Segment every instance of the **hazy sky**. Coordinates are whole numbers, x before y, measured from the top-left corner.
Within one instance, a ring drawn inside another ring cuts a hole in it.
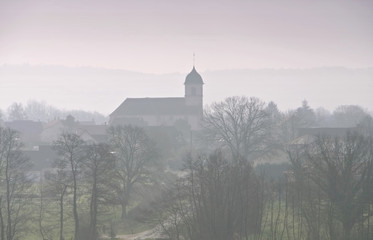
[[[373,0],[147,0],[0,0],[0,64],[59,65],[73,67],[86,66],[102,68],[119,69],[148,73],[181,73],[183,77],[192,69],[194,52],[196,56],[196,67],[207,79],[205,97],[207,103],[233,95],[253,95],[266,100],[275,100],[284,109],[300,105],[301,99],[307,99],[313,107],[326,106],[330,109],[341,104],[358,104],[373,110],[373,75],[369,70],[368,78],[355,84],[351,75],[343,80],[343,87],[338,84],[338,79],[332,79],[327,85],[323,83],[329,79],[301,81],[289,86],[285,92],[276,91],[272,86],[282,86],[278,82],[273,85],[257,84],[260,79],[248,79],[235,88],[229,88],[229,77],[218,85],[204,73],[216,70],[232,69],[291,68],[345,67],[352,68],[373,68]],[[45,85],[38,85],[35,76],[15,81],[0,76],[0,106],[3,110],[13,102],[24,102],[28,99],[43,100],[56,107],[95,109],[108,114],[127,97],[140,97],[147,96],[149,89],[138,88],[128,91],[132,79],[125,79],[112,86],[92,85],[91,79],[67,80],[55,76],[39,81],[50,81]],[[182,95],[182,79],[178,79],[177,87],[160,86],[152,91],[165,90],[150,96],[164,95],[169,96]],[[98,89],[107,91],[101,94],[100,105],[88,105]],[[332,99],[329,91],[321,93],[325,86],[335,87]]]
[[[28,0],[0,0],[0,64],[7,63],[51,64],[71,66],[89,66],[124,69],[151,73],[188,72],[193,60],[193,52],[196,52],[196,64],[201,71],[207,70],[249,68],[300,68],[333,66],[360,67],[373,67],[373,1],[369,0],[221,0]]]

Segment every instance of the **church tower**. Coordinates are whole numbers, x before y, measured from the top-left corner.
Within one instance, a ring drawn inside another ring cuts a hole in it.
[[[204,85],[202,78],[198,72],[196,70],[194,66],[192,70],[186,77],[184,85],[185,85],[185,102],[187,106],[193,106],[198,107],[201,113],[202,113],[203,105],[203,83]]]

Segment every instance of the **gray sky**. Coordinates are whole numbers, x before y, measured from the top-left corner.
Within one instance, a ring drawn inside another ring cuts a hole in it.
[[[299,68],[334,66],[357,67],[373,67],[373,1],[367,0],[260,0],[187,0],[60,0],[0,0],[0,63],[51,64],[73,66],[92,66],[110,68],[115,68],[154,73],[177,72],[188,72],[191,64],[193,52],[196,52],[196,64],[201,71],[207,70],[249,68]]]
[[[0,0],[0,64],[58,65],[71,67],[88,66],[101,68],[118,69],[148,73],[182,73],[183,76],[189,72],[193,63],[193,53],[196,53],[196,66],[200,73],[223,69],[299,68],[338,67],[359,68],[373,67],[373,1],[367,0],[169,0]],[[299,106],[301,98],[308,99],[311,105],[318,100],[315,107],[327,104],[329,109],[340,104],[358,104],[373,110],[372,84],[373,78],[370,70],[370,79],[359,82],[360,86],[351,94],[346,86],[353,86],[353,78],[347,77],[343,88],[338,89],[338,84],[330,83],[326,85],[336,87],[333,92],[337,95],[332,105],[328,100],[328,95],[319,95],[317,90],[303,93],[301,89],[292,89],[299,97],[292,99],[288,93],[279,92],[277,96],[265,90],[263,84],[256,86],[255,91],[249,80],[245,83],[241,81],[238,88],[225,89],[226,83],[220,83],[221,88],[217,89],[211,78],[205,87],[207,103],[232,95],[254,95],[261,98],[265,94],[277,103],[283,108]],[[28,80],[17,85],[0,76],[0,89],[2,83],[7,87],[0,90],[1,106],[2,110],[12,102],[24,102],[28,99],[45,100],[51,105],[80,108],[91,110],[94,106],[79,103],[86,101],[90,93],[82,87],[91,84],[89,79],[74,80],[75,85],[82,86],[81,91],[75,89],[74,102],[67,102],[64,96],[72,94],[68,82],[64,82],[65,92],[56,90],[56,85],[52,83],[47,85],[51,88],[40,91]],[[98,110],[105,113],[110,113],[116,105],[127,97],[142,97],[148,92],[138,89],[117,97],[117,102],[100,102],[103,107],[110,105],[109,109],[102,107]],[[325,89],[324,80],[314,81],[313,89]],[[131,82],[127,79],[112,88],[118,89],[127,87]],[[178,95],[173,93],[182,91],[182,82],[181,89],[166,89],[165,95]],[[288,96],[286,101],[294,104],[284,104],[281,99],[284,95]],[[23,84],[23,96],[17,87]],[[84,92],[85,96],[79,99],[79,92]],[[298,82],[295,86],[302,89],[302,84]],[[112,96],[114,92],[107,92],[106,95]],[[57,96],[65,101],[56,101]]]

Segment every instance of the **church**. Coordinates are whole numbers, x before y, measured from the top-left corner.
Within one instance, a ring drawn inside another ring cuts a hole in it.
[[[185,91],[185,97],[149,98],[126,98],[123,103],[111,113],[109,123],[110,125],[129,124],[145,127],[148,126],[175,126],[179,124],[187,124],[191,130],[200,130],[203,113],[203,85],[204,83],[200,75],[193,66],[192,71],[187,75],[184,83]]]

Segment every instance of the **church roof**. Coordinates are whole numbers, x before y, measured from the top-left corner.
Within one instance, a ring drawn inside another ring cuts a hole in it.
[[[127,98],[114,112],[109,115],[112,116],[123,116],[146,115],[189,115],[198,113],[198,107],[190,106],[186,106],[185,102],[185,98],[178,98]]]
[[[196,70],[194,66],[193,67],[193,68],[191,72],[186,76],[186,79],[184,84],[186,85],[187,84],[203,84],[203,82],[202,78],[198,72]]]

